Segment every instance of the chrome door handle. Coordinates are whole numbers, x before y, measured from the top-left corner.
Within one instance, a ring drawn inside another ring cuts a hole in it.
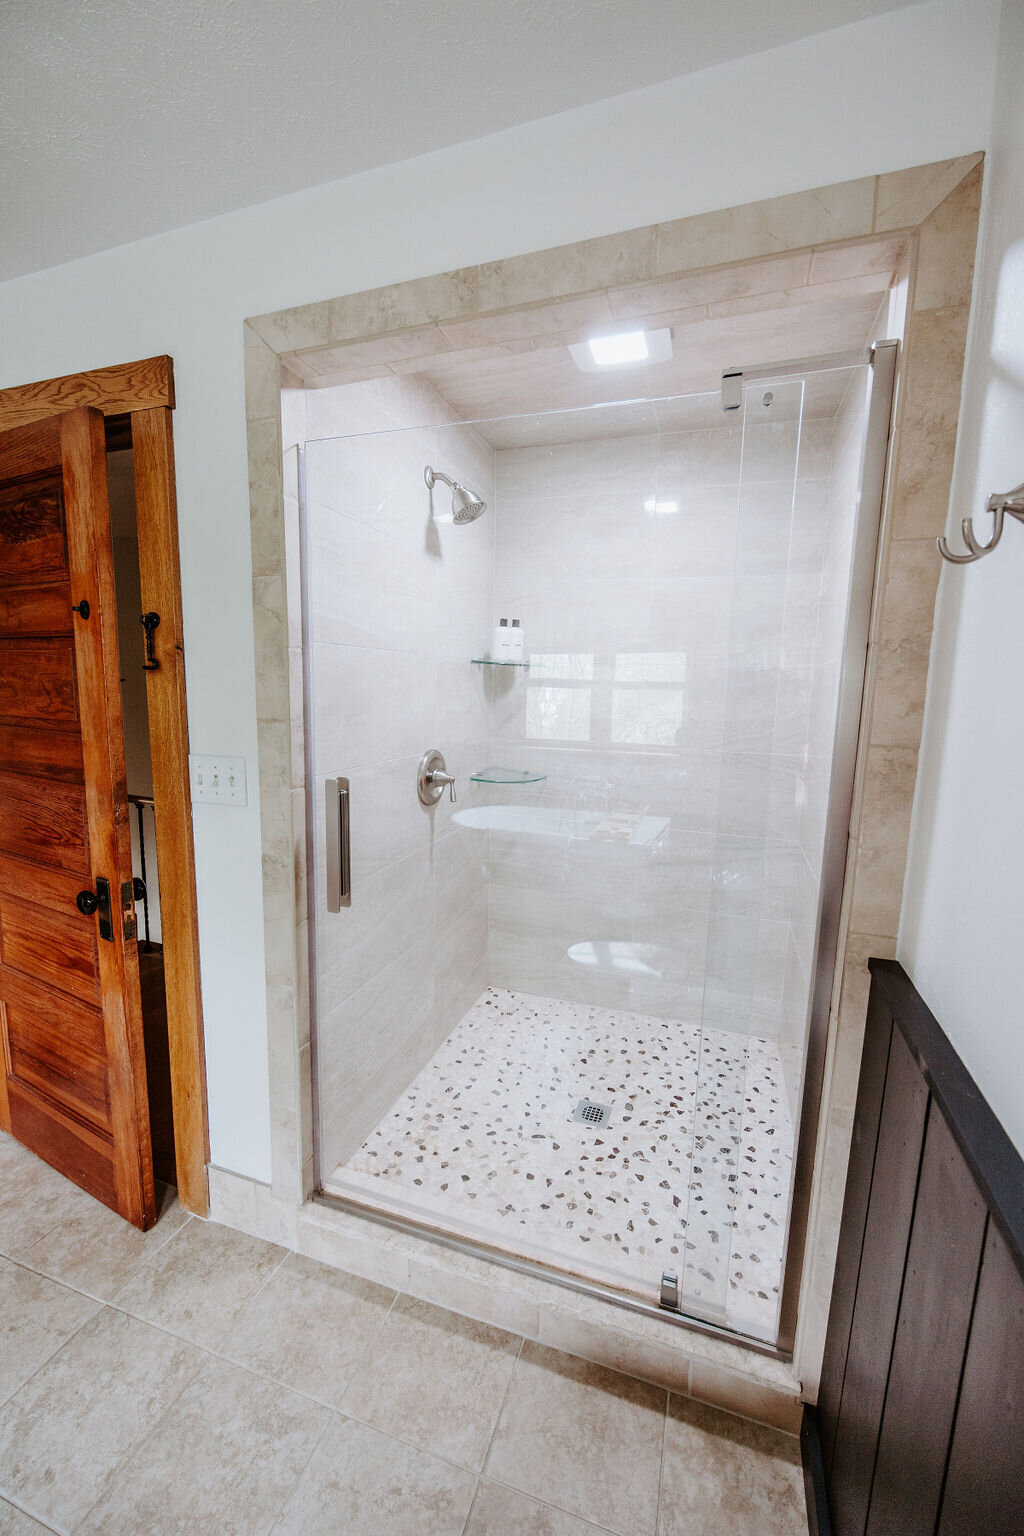
[[[326,896],[328,912],[335,913],[351,905],[350,820],[350,786],[347,777],[327,778],[325,785],[326,867]]]

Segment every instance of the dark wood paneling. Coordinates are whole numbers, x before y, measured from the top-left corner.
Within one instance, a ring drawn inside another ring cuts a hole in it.
[[[23,641],[0,639],[0,721],[36,724],[47,722],[55,728],[76,726],[78,718],[74,673],[73,643],[70,638],[46,641],[41,639]]]
[[[1,978],[5,1000],[0,1006],[5,1010],[11,1077],[51,1099],[55,1098],[99,1131],[109,1133],[110,1122],[103,1021],[100,1009],[76,1003],[33,980],[15,977],[5,972]]]
[[[1003,1235],[993,1222],[989,1228],[953,1437],[944,1497],[937,1536],[1019,1536],[1024,1529],[1024,1287]]]
[[[70,584],[66,581],[40,585],[12,586],[0,587],[0,637],[4,638],[43,635],[71,634],[73,625]]]
[[[876,994],[870,1000],[858,1098],[854,1121],[850,1160],[836,1267],[836,1280],[831,1301],[828,1329],[830,1337],[845,1340],[843,1349],[832,1349],[824,1364],[818,1399],[821,1451],[826,1475],[830,1471],[834,1452],[835,1430],[841,1403],[849,1341],[851,1333],[886,1078],[893,1024],[890,1011]]]
[[[0,772],[0,851],[21,858],[53,864],[65,870],[83,872],[84,884],[91,884],[88,833],[85,816],[85,793],[80,787]]]
[[[1024,1526],[1024,1163],[941,1029],[899,965],[875,960],[857,1114],[863,1138],[853,1149],[822,1377],[821,1438],[833,1446],[830,1467],[822,1456],[821,1477],[808,1479],[812,1529],[832,1528],[840,1536],[1018,1536]],[[880,1115],[878,1061],[887,1049],[888,1059]],[[807,1437],[805,1446],[816,1452],[817,1437]]]
[[[932,1100],[899,1317],[886,1396],[867,1527],[868,1535],[933,1536],[940,1503],[946,1455],[952,1429],[987,1219],[985,1206],[939,1109]],[[908,1506],[906,1493],[908,1482],[914,1487],[913,1505]]]
[[[893,1030],[879,1128],[878,1142],[840,1408],[835,1430],[831,1475],[835,1536],[863,1536],[870,1500],[876,1453],[899,1307],[928,1107],[928,1091],[900,1033]]]

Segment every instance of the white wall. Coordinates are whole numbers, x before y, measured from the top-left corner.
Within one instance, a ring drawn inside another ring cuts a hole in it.
[[[1010,520],[994,555],[970,568],[945,567],[940,587],[899,956],[1020,1150],[1024,1149],[1024,985],[1020,954],[1024,935],[1024,797],[1020,792],[1024,757],[1024,527]],[[978,514],[989,494],[1024,482],[1024,103],[1020,90],[1020,62],[1024,55],[1024,9],[1017,0],[1007,0],[1002,27],[996,114],[983,217],[981,259],[969,347],[950,527],[958,530],[961,516]],[[978,518],[983,537],[988,519]]]
[[[478,141],[196,225],[0,286],[0,387],[165,352],[175,358],[178,398],[175,433],[192,750],[246,754],[251,800],[246,809],[198,806],[195,818],[212,1149],[215,1163],[260,1179],[270,1176],[265,1024],[241,323],[244,316],[609,232],[988,148],[997,0],[932,0],[921,5]]]

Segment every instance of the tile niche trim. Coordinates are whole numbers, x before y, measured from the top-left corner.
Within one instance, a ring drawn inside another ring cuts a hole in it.
[[[293,1214],[312,1192],[312,1089],[310,1063],[301,742],[301,674],[296,665],[301,639],[284,479],[281,388],[302,386],[287,365],[288,356],[395,336],[398,357],[406,343],[397,334],[561,304],[658,278],[679,280],[748,261],[807,251],[814,266],[827,265],[836,253],[891,233],[906,236],[906,311],[875,592],[842,917],[793,1365],[807,1400],[815,1400],[832,1282],[866,1008],[867,957],[895,955],[939,564],[932,540],[943,532],[948,510],[980,203],[983,157],[980,153],[588,240],[253,317],[243,325],[250,489],[273,1183],[259,1195],[279,1208],[283,1228],[297,1233]]]

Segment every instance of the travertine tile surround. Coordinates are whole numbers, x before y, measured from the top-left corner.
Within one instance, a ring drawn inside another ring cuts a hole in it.
[[[817,271],[880,234],[907,234],[906,325],[873,623],[843,922],[803,1280],[795,1363],[808,1397],[815,1395],[830,1292],[863,1029],[867,954],[892,955],[895,946],[923,705],[933,604],[940,569],[932,540],[942,531],[947,513],[980,201],[982,156],[978,154],[596,239],[257,317],[244,327],[252,525],[255,655],[259,736],[272,1135],[273,1195],[284,1211],[295,1208],[312,1186],[308,1009],[303,1000],[306,941],[303,906],[296,912],[296,861],[303,830],[293,825],[288,646],[299,616],[287,597],[280,391],[282,354],[506,311],[809,248]]]

